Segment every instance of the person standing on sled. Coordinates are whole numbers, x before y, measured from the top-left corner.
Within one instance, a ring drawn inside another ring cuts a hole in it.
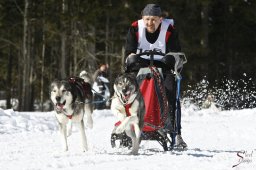
[[[179,42],[178,35],[173,25],[173,20],[167,19],[163,19],[161,16],[162,14],[160,6],[156,4],[147,4],[142,12],[142,19],[139,20],[132,23],[127,35],[125,49],[125,72],[138,72],[139,68],[144,66],[144,65],[136,54],[137,54],[146,50],[153,50],[157,49],[166,54],[164,63],[160,62],[154,61],[154,65],[162,68],[164,77],[164,84],[169,105],[169,109],[171,120],[174,120],[175,114],[176,109],[181,109],[176,107],[176,99],[176,90],[177,86],[176,84],[174,71],[181,68],[173,68],[178,65],[176,59],[173,55],[168,55],[169,52],[180,52],[181,48]],[[186,148],[187,145],[182,138],[181,133],[181,128],[180,121],[178,121],[177,125],[176,146]],[[177,106],[180,107],[180,105]]]

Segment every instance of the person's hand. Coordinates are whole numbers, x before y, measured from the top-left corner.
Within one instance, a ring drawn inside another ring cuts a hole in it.
[[[131,55],[130,53],[128,57],[132,56],[133,55],[137,55],[135,53],[131,53]]]

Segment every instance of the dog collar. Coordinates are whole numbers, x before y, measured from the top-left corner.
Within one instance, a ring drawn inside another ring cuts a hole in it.
[[[73,115],[65,115],[70,119],[72,119]]]
[[[74,114],[68,115],[67,112],[66,113],[65,109],[61,110],[56,107],[56,111],[59,115],[61,113],[65,115],[67,118],[72,119],[73,115]]]

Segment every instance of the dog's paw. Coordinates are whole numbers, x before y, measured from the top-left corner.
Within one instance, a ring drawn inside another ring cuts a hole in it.
[[[67,152],[68,151],[68,147],[67,146],[63,146],[62,149],[63,152]]]
[[[88,151],[88,147],[86,146],[85,145],[82,149],[82,152],[84,152]]]
[[[124,126],[122,126],[122,124],[118,126],[115,131],[117,134],[123,133],[125,130]]]
[[[133,155],[138,155],[138,150],[133,150],[128,154]]]

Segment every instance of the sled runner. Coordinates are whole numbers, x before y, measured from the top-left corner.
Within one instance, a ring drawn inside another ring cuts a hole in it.
[[[181,78],[180,74],[183,64],[187,62],[186,57],[184,53],[168,53],[168,55],[172,55],[175,59],[175,66],[173,70],[173,74],[176,78],[177,85],[176,104],[176,112],[173,121],[170,115],[169,105],[166,94],[165,89],[163,75],[161,65],[165,65],[169,63],[166,55],[156,50],[149,50],[136,55],[140,57],[133,67],[136,67],[136,63],[140,67],[136,77],[137,82],[139,85],[140,91],[143,97],[145,105],[144,125],[141,137],[141,140],[155,140],[162,146],[164,151],[172,150],[175,144],[175,137],[177,133],[177,121],[180,121],[179,91],[179,86]],[[111,143],[112,147],[116,147],[116,141],[120,139],[120,146],[125,147],[131,147],[131,140],[125,133],[119,134],[111,133]],[[158,61],[153,59],[158,56]],[[141,68],[141,63],[145,64]]]

